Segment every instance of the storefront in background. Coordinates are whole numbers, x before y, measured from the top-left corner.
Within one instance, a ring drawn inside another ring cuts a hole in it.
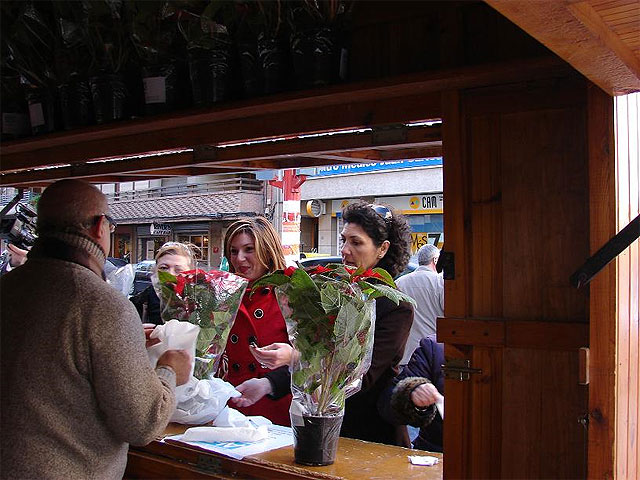
[[[378,197],[366,197],[366,201],[373,203],[378,203],[390,206],[396,211],[405,215],[411,228],[411,251],[414,255],[422,245],[429,243],[442,248],[444,241],[443,206],[443,194],[438,192],[413,195]],[[330,200],[323,203],[324,211],[317,215],[310,215],[318,223],[314,226],[317,235],[330,232],[331,237],[330,241],[331,245],[330,249],[326,247],[318,252],[328,255],[340,255],[340,234],[343,224],[341,217],[341,210],[349,204],[361,200],[357,198]],[[310,243],[314,242],[327,245],[327,239],[308,239],[302,243]],[[311,233],[311,229],[307,227],[306,231]]]

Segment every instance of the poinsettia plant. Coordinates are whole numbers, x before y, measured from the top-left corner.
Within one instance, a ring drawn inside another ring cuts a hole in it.
[[[197,269],[183,272],[175,276],[167,272],[159,271],[157,275],[157,281],[154,285],[162,304],[161,317],[165,323],[173,319],[190,322],[200,327],[196,345],[196,363],[194,376],[200,379],[207,378],[216,371],[220,358],[226,346],[228,336],[234,322],[243,296],[248,284],[247,280],[231,273],[215,270],[208,272]]]
[[[340,414],[343,410],[345,399],[360,390],[362,378],[368,369],[371,361],[375,323],[375,298],[385,296],[397,304],[402,300],[414,303],[412,299],[398,291],[392,278],[386,270],[379,268],[365,270],[339,264],[306,268],[290,267],[265,276],[255,282],[254,289],[267,285],[276,285],[276,296],[285,320],[291,343],[299,354],[293,356],[291,381],[294,403],[301,410],[299,414],[319,416]]]

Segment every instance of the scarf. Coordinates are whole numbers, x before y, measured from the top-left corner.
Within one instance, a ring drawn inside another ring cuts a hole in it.
[[[81,265],[89,269],[105,280],[104,267],[106,256],[101,246],[92,239],[84,234],[72,232],[48,232],[38,237],[32,249],[28,254],[28,258],[52,258],[67,261]]]

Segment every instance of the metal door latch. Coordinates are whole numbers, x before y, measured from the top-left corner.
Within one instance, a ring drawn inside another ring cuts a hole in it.
[[[447,361],[442,367],[446,379],[451,379],[461,381],[468,381],[471,374],[481,374],[483,369],[472,368],[470,360],[454,358]]]

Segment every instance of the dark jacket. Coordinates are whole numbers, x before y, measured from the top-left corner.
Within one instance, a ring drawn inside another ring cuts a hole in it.
[[[377,405],[379,395],[387,388],[398,371],[397,366],[402,357],[404,348],[413,320],[413,308],[409,303],[403,302],[397,306],[390,300],[385,297],[379,297],[376,301],[376,322],[375,326],[373,354],[370,368],[364,376],[361,390],[346,400],[345,413],[340,436],[393,445],[409,446],[406,434],[406,428],[395,425],[383,419],[378,412]]]
[[[130,300],[136,308],[141,319],[142,323],[152,323],[156,325],[164,324],[161,317],[161,308],[160,301],[152,285],[130,298]]]
[[[443,421],[434,404],[423,410],[416,408],[411,399],[411,392],[418,386],[425,383],[433,383],[439,392],[444,396],[444,377],[441,366],[444,362],[444,344],[436,342],[436,334],[423,338],[408,363],[400,374],[394,378],[392,383],[380,397],[378,406],[381,414],[388,421],[397,424],[408,424],[420,428],[420,433],[414,442],[414,448],[438,452],[442,452]]]

